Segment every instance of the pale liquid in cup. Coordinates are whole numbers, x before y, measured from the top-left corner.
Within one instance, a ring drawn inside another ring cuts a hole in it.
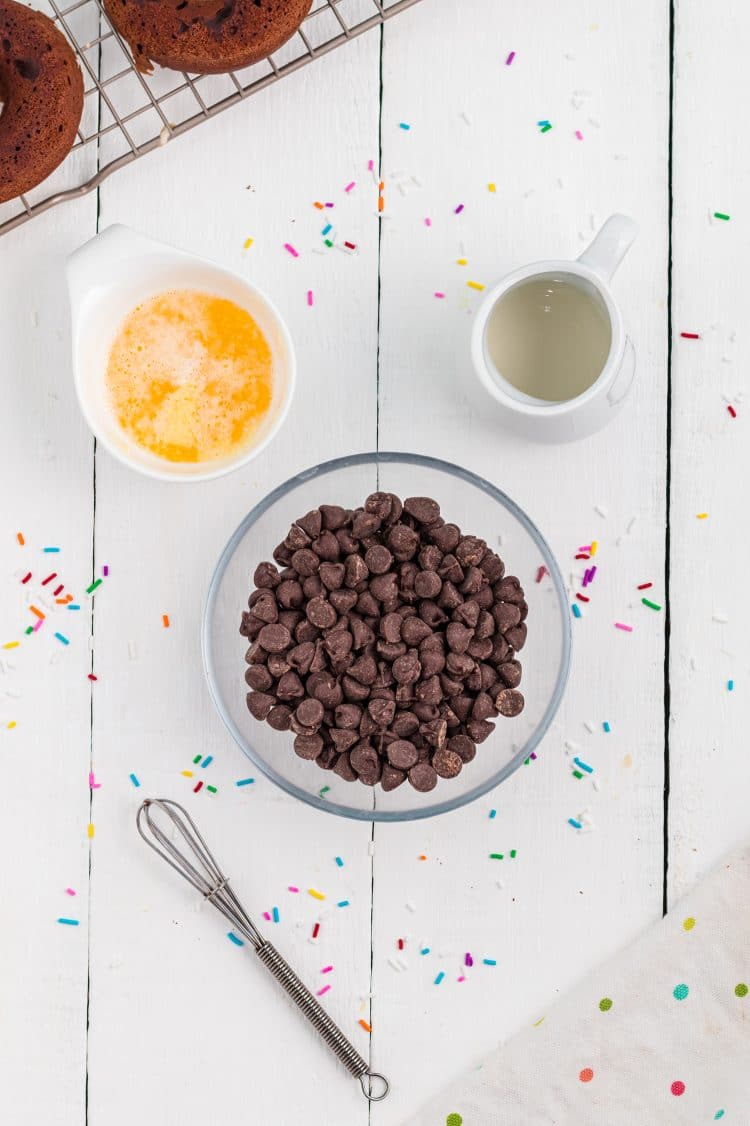
[[[584,280],[550,274],[536,276],[513,287],[500,298],[491,312],[486,328],[486,349],[498,374],[519,391],[530,397],[550,402],[567,401],[580,395],[595,382],[605,366],[611,345],[611,326],[606,306],[597,291]]]

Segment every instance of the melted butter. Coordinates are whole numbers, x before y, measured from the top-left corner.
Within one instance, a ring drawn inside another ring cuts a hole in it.
[[[250,314],[230,300],[190,290],[167,291],[135,307],[125,319],[112,346],[107,365],[106,382],[112,406],[121,427],[138,445],[171,462],[201,462],[226,457],[249,445],[272,401],[272,358],[268,343]]]

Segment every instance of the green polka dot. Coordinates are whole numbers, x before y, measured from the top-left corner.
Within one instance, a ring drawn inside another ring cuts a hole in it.
[[[695,927],[696,921],[694,917],[687,917],[683,922],[683,927],[685,931],[690,931]]]
[[[605,1012],[609,1011],[613,1005],[613,1001],[609,997],[605,997],[600,1000],[599,1005],[600,1011]]]
[[[714,1120],[718,1120],[724,1117],[725,1112],[723,1109],[719,1109],[714,1116]]]
[[[687,998],[689,991],[687,984],[682,983],[674,987],[673,995],[676,1000],[681,1001]]]
[[[741,998],[745,997],[748,993],[748,988],[747,984],[743,983],[738,983],[735,988],[735,992],[736,996]]]
[[[448,1115],[446,1121],[446,1126],[462,1126],[463,1120],[462,1116],[458,1113],[453,1112]]]

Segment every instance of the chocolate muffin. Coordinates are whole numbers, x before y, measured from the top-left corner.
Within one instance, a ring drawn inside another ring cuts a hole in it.
[[[0,0],[0,102],[4,103],[0,116],[0,203],[6,202],[28,191],[44,180],[63,160],[72,147],[83,108],[83,81],[72,48],[47,16],[12,0]]]
[[[152,73],[154,63],[168,68],[195,73],[222,73],[251,65],[277,50],[293,35],[310,9],[311,0],[104,0],[105,9],[115,28],[130,45],[136,65],[143,73]]]

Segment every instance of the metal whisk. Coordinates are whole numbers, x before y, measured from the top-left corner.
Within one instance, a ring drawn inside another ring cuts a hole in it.
[[[235,895],[191,817],[178,803],[165,799],[146,799],[140,807],[137,816],[137,828],[145,842],[229,920],[233,928],[249,941],[259,958],[317,1031],[324,1041],[353,1077],[359,1079],[365,1097],[370,1101],[381,1101],[389,1092],[389,1083],[384,1076],[370,1070],[369,1066],[271,943],[265,940]],[[184,852],[172,841],[152,816],[155,808],[167,817],[187,848]]]

